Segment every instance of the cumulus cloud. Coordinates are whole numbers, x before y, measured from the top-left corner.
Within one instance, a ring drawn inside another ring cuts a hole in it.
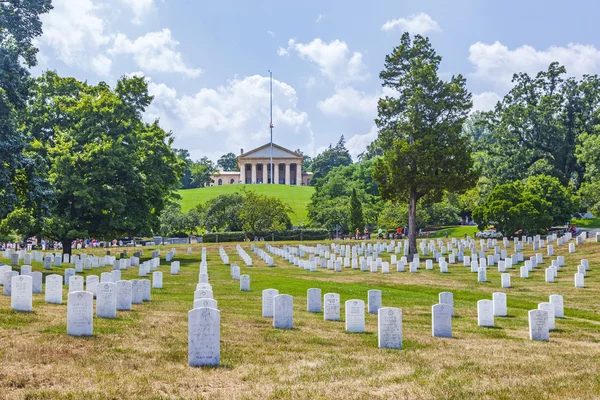
[[[315,23],[319,23],[325,19],[327,15],[319,14],[316,19]]]
[[[346,142],[346,146],[353,160],[356,161],[358,157],[358,155],[366,151],[367,146],[377,138],[378,134],[377,128],[374,124],[367,133],[361,134],[356,134],[349,138]]]
[[[359,52],[351,52],[345,42],[338,40],[331,41],[330,43],[323,42],[320,38],[318,38],[309,43],[298,43],[294,39],[290,39],[288,43],[288,47],[285,53],[279,51],[279,55],[284,55],[292,51],[296,52],[302,59],[308,60],[316,64],[319,68],[321,73],[333,82],[337,84],[354,81],[360,81],[365,80],[368,76],[365,66],[362,61],[362,54]]]
[[[99,54],[91,60],[91,67],[98,75],[105,76],[109,75],[111,70],[112,63],[111,59],[101,54]]]
[[[153,0],[120,0],[124,3],[131,9],[134,15],[132,22],[133,23],[138,25],[142,23],[142,19],[148,12],[152,10],[153,6]]]
[[[441,30],[439,25],[430,15],[420,12],[422,13],[414,14],[406,18],[401,18],[389,20],[382,25],[381,30],[386,31],[396,30],[407,31],[413,34],[419,34],[423,35],[429,32],[440,32]]]
[[[89,0],[53,0],[54,9],[50,12],[41,16],[43,27],[43,35],[35,42],[40,46],[47,46],[56,57],[67,65],[73,67],[100,69],[103,73],[107,73],[106,68],[110,68],[109,62],[102,58],[95,58],[102,47],[109,43],[110,37],[106,30],[105,24],[100,14],[102,8]]]
[[[187,66],[183,59],[183,55],[175,49],[180,43],[173,38],[169,29],[164,29],[161,31],[148,33],[132,41],[123,34],[116,34],[113,45],[109,51],[110,54],[117,55],[124,54],[131,55],[138,66],[145,72],[180,73],[189,77],[196,77],[203,73],[201,69]]]
[[[163,127],[174,132],[176,140],[175,147],[186,147],[195,158],[209,154],[223,154],[231,151],[238,155],[241,146],[247,150],[265,144],[269,139],[269,78],[257,75],[239,79],[234,79],[226,84],[215,89],[205,88],[190,96],[180,95],[173,89],[163,84],[150,83],[149,91],[156,99],[148,110],[146,118],[152,120],[159,117]],[[274,142],[292,150],[300,147],[307,154],[314,154],[314,137],[307,113],[298,108],[298,99],[295,89],[286,83],[273,79],[273,98]]]
[[[332,96],[322,101],[318,102],[317,106],[325,115],[333,115],[343,117],[347,117],[352,116],[366,118],[376,118],[378,100],[382,97],[387,96],[395,96],[395,91],[384,87],[383,91],[370,94],[364,92],[358,91],[352,87],[346,87],[337,90]]]
[[[590,73],[597,73],[600,68],[600,52],[595,46],[572,43],[565,47],[555,46],[550,47],[546,50],[538,50],[531,46],[525,45],[512,50],[496,40],[492,45],[478,42],[471,45],[469,51],[469,60],[475,68],[474,76],[478,79],[491,82],[503,89],[511,87],[511,80],[514,73],[525,72],[534,75],[538,72],[547,69],[550,63],[557,61],[566,67],[569,76],[580,76]]]
[[[489,111],[495,108],[496,103],[502,100],[502,97],[498,93],[494,92],[484,92],[473,95],[473,111]]]

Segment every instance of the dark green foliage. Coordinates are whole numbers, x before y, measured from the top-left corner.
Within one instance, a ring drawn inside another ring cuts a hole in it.
[[[239,168],[237,162],[237,158],[234,153],[229,153],[220,157],[220,158],[217,162],[217,166],[224,171],[239,171]]]
[[[357,229],[361,231],[364,227],[364,222],[363,217],[362,206],[360,201],[356,193],[356,189],[352,188],[352,194],[350,198],[350,223],[348,228],[350,232]]]
[[[410,254],[416,253],[416,217],[417,203],[421,198],[428,204],[439,202],[446,191],[459,193],[473,186],[478,178],[473,166],[469,138],[461,134],[462,126],[472,106],[471,95],[465,88],[466,80],[460,75],[454,76],[446,83],[437,76],[441,57],[436,54],[428,39],[416,34],[413,41],[406,32],[401,39],[401,44],[386,57],[384,70],[380,74],[384,86],[398,91],[398,97],[387,97],[379,100],[377,124],[379,131],[379,143],[384,152],[382,157],[376,159],[373,174],[384,199],[408,202]]]
[[[334,148],[330,145],[328,149],[315,157],[312,161],[311,169],[313,173],[310,184],[317,185],[319,180],[324,178],[333,168],[340,166],[344,166],[352,164],[352,159],[345,145],[345,140],[343,135]]]

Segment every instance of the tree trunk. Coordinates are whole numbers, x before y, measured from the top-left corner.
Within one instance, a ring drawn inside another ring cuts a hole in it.
[[[63,240],[65,239],[61,240],[61,241],[63,248],[63,254],[69,254],[69,256],[72,256],[72,240],[70,239]]]
[[[417,239],[416,218],[416,214],[417,198],[415,190],[411,190],[409,199],[408,222],[409,249],[410,263],[412,260],[412,256],[418,253],[417,248]]]

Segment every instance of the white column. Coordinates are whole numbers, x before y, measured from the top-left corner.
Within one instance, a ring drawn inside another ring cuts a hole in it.
[[[278,163],[274,163],[274,184],[279,184],[279,165]]]
[[[257,169],[256,171],[257,166],[256,163],[252,163],[251,166],[252,175],[251,173],[252,181],[251,183],[256,183],[257,175]]]
[[[298,162],[296,165],[296,185],[301,185],[302,183],[301,166],[300,162],[299,164]]]
[[[245,184],[246,182],[246,165],[245,163],[241,163],[240,168],[240,180],[242,184]]]
[[[286,163],[285,166],[285,184],[290,186],[291,180],[290,164]]]

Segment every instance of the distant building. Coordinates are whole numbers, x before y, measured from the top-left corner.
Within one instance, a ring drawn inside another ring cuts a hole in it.
[[[308,172],[302,172],[303,156],[278,145],[273,143],[272,159],[273,163],[273,174],[270,173],[270,143],[247,152],[242,152],[237,158],[238,162],[239,172],[229,171],[220,171],[211,176],[214,186],[242,183],[249,184],[264,184],[271,183],[271,175],[276,184],[289,185],[308,185],[312,173]]]

